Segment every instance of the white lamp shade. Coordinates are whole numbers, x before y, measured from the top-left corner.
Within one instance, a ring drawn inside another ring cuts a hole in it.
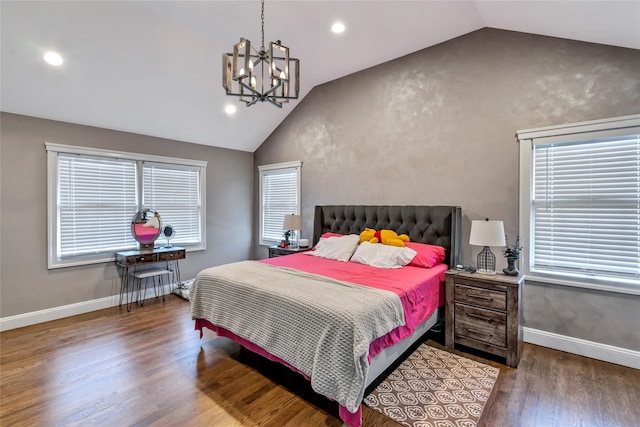
[[[284,218],[283,226],[283,230],[301,230],[302,228],[302,224],[301,215],[296,215],[293,214],[289,215],[285,215]]]
[[[472,220],[469,244],[480,246],[506,246],[505,238],[503,221],[482,220]]]

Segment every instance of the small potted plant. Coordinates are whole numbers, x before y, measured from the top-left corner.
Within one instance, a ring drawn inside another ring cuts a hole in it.
[[[505,235],[506,248],[502,251],[505,258],[506,258],[508,263],[508,267],[503,269],[504,274],[514,276],[518,276],[519,272],[516,266],[516,261],[518,261],[520,257],[520,253],[522,249],[520,245],[519,234],[516,238],[515,242],[511,245],[509,245],[507,235]]]

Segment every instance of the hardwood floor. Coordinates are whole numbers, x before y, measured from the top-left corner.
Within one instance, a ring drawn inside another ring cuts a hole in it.
[[[118,307],[0,333],[0,426],[57,426],[74,425],[125,426],[342,426],[337,414],[337,405],[313,393],[308,383],[290,370],[253,355],[232,342],[207,331],[202,340],[193,328],[188,302],[169,295],[166,303],[148,299],[144,307],[134,307],[130,313]],[[491,361],[504,370],[494,400],[485,411],[485,426],[638,426],[640,422],[640,371],[532,345],[526,344],[518,370]],[[364,406],[364,426],[397,426],[397,424]]]

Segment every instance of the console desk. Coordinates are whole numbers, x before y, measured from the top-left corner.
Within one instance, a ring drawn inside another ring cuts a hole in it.
[[[186,258],[186,249],[179,247],[160,247],[149,250],[135,250],[116,252],[116,264],[122,268],[120,298],[119,305],[122,304],[123,296],[126,295],[127,311],[129,311],[133,302],[134,285],[130,287],[131,298],[129,296],[130,276],[140,278],[140,274],[135,274],[144,271],[144,276],[149,277],[169,274],[169,283],[181,283],[178,260]],[[149,266],[155,264],[164,263],[164,269],[150,269]],[[138,284],[138,295],[140,290],[139,282]]]

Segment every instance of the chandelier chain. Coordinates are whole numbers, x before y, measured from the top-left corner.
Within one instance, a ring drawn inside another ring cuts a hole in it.
[[[262,0],[261,3],[261,46],[260,51],[263,52],[265,51],[264,40],[264,0]]]

